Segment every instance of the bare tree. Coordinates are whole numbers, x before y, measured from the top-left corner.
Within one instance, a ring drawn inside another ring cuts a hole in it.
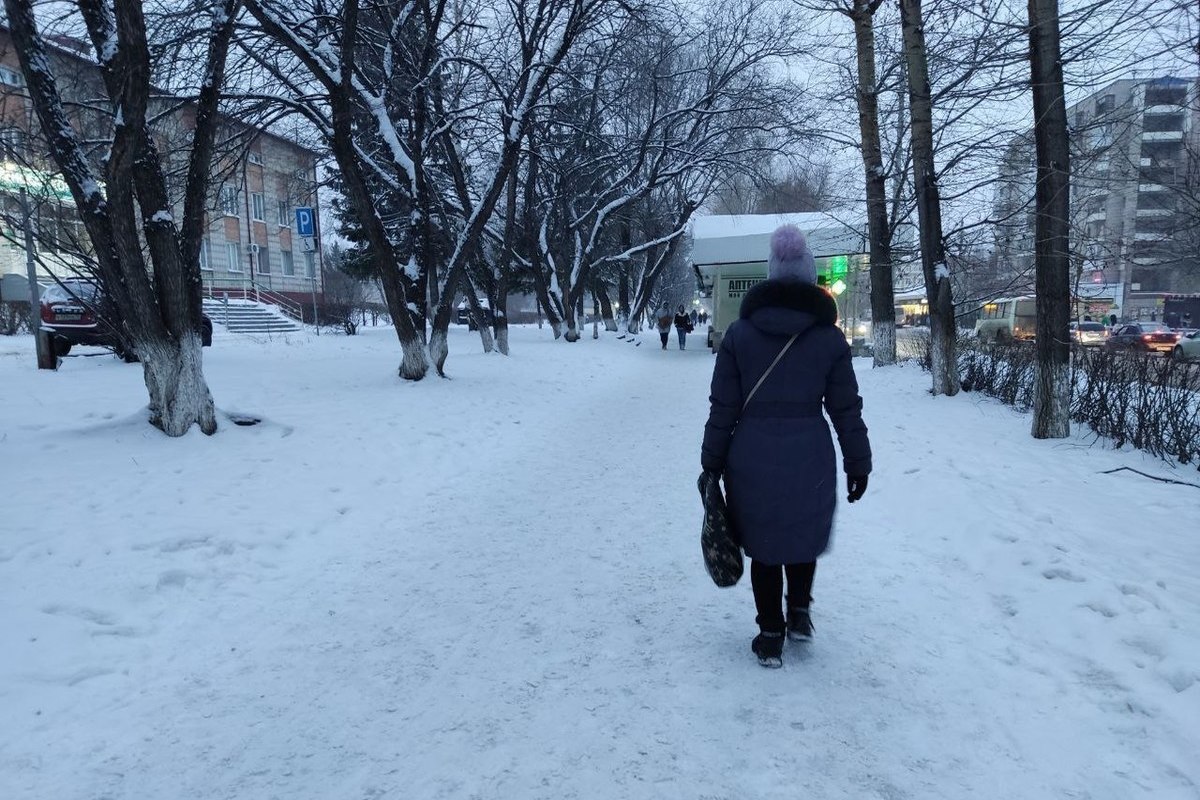
[[[891,241],[892,231],[888,217],[887,171],[884,166],[880,136],[878,100],[879,86],[876,69],[874,17],[883,0],[854,0],[848,14],[854,26],[857,63],[857,101],[863,166],[865,174],[870,263],[873,357],[875,366],[891,365],[896,359],[896,329]]]
[[[172,215],[162,162],[148,120],[151,98],[151,56],[144,10],[139,0],[80,0],[79,11],[92,42],[113,122],[110,150],[99,169],[88,160],[53,73],[31,0],[4,0],[9,23],[34,108],[52,157],[68,186],[88,234],[105,289],[121,314],[123,336],[142,361],[150,398],[151,422],[170,436],[182,436],[194,423],[211,435],[217,428],[214,404],[203,374],[201,350],[201,287],[199,255],[204,229],[213,151],[219,119],[217,112],[227,55],[241,0],[222,0],[210,6],[211,22],[196,101],[182,223],[178,227]]]
[[[1037,321],[1036,325],[1037,375],[1034,390],[1033,437],[1038,438],[1065,438],[1070,432],[1070,241],[1069,194],[1070,155],[1060,47],[1057,0],[1028,0],[1030,35],[1029,52],[1035,116],[1034,131],[1037,151],[1036,226]]]
[[[262,66],[298,94],[307,89],[304,101],[293,101],[292,107],[311,121],[324,136],[338,166],[343,187],[377,270],[402,353],[399,375],[407,380],[420,380],[427,374],[428,362],[423,339],[408,311],[410,299],[400,276],[407,262],[398,252],[372,186],[372,176],[384,182],[409,186],[417,194],[419,171],[393,119],[388,116],[386,98],[389,85],[386,81],[372,84],[359,67],[361,6],[359,0],[348,0],[336,14],[330,14],[322,3],[303,5],[262,0],[248,0],[247,7],[268,37],[286,49],[307,71],[307,78],[297,75],[292,64],[281,65],[261,59]],[[370,135],[384,142],[387,160],[381,163],[362,147],[359,128],[366,127]],[[311,96],[312,89],[320,92],[315,103]],[[368,24],[365,36],[374,32]],[[393,30],[403,27],[399,19]],[[338,46],[326,44],[332,38]],[[411,5],[403,10],[413,13]]]
[[[934,122],[921,0],[901,0],[901,12],[910,100],[913,170],[917,208],[920,227],[921,257],[930,314],[931,348],[931,368],[934,394],[956,395],[960,389],[956,355],[956,326],[950,273],[945,259],[940,195],[934,161]]]
[[[538,181],[538,252],[530,260],[541,275],[535,280],[553,325],[561,321],[567,341],[579,339],[579,310],[586,292],[596,290],[601,306],[611,305],[606,284],[616,282],[624,314],[635,327],[657,280],[678,249],[691,216],[728,176],[757,170],[794,139],[794,97],[771,71],[797,51],[775,33],[786,26],[786,18],[776,19],[759,0],[745,0],[732,15],[728,7],[709,6],[697,22],[685,7],[665,6],[631,20],[628,25],[583,43],[553,86],[528,142]]]

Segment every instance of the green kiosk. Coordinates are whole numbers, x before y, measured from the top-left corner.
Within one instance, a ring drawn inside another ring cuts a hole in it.
[[[719,348],[725,331],[738,317],[742,300],[749,289],[766,278],[770,237],[779,226],[792,223],[805,232],[816,262],[818,280],[836,297],[842,296],[854,282],[857,275],[865,275],[868,266],[864,225],[859,221],[845,221],[823,212],[775,215],[710,215],[693,220],[691,261],[703,296],[709,297],[712,312],[708,332],[708,345],[714,352]]]

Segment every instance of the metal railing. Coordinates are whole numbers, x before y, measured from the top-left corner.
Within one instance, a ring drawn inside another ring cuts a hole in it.
[[[238,286],[229,289],[228,284],[234,278],[224,278],[223,282],[227,285],[216,288],[206,274],[203,278],[203,296],[210,300],[237,299],[275,305],[286,315],[302,323],[304,322],[303,308],[300,303],[270,288],[250,279],[248,276],[237,279]]]

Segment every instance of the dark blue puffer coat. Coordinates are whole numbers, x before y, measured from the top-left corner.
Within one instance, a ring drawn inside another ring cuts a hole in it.
[[[833,297],[819,287],[793,280],[768,280],[753,287],[744,298],[739,319],[729,327],[718,354],[711,385],[711,408],[702,446],[702,467],[724,474],[728,506],[747,555],[767,565],[811,562],[828,548],[839,485],[832,437],[822,407],[836,430],[846,475],[863,476],[871,472],[871,453],[849,347],[842,331],[836,327],[837,311]],[[793,333],[800,335],[743,412],[743,401]]]

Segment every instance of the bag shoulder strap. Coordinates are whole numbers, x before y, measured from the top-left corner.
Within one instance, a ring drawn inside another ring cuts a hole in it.
[[[750,402],[759,389],[794,343],[801,334],[797,333],[791,337],[748,394],[743,404],[743,411]]]

